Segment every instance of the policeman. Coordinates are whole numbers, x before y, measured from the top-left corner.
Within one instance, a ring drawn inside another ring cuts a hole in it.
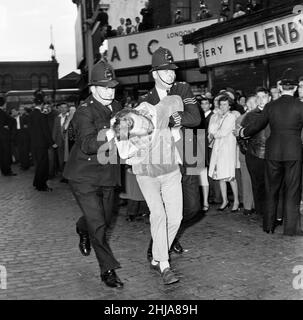
[[[91,243],[96,255],[101,271],[101,278],[107,286],[122,288],[123,284],[117,275],[115,269],[120,268],[120,264],[115,258],[109,245],[106,239],[106,230],[110,223],[114,212],[114,205],[116,197],[116,187],[120,185],[120,164],[109,162],[99,162],[98,159],[105,158],[108,153],[109,145],[105,136],[100,138],[100,132],[107,131],[110,127],[110,120],[116,113],[122,109],[121,104],[114,100],[115,94],[115,89],[118,83],[115,79],[114,71],[110,65],[102,60],[93,66],[89,83],[91,94],[77,110],[73,118],[72,123],[75,132],[76,140],[71,152],[63,174],[66,179],[68,179],[73,193],[82,211],[83,215],[78,221],[76,230],[80,237],[80,242],[79,247],[82,254],[86,256],[90,254],[90,243]]]
[[[183,204],[183,220],[179,231],[174,242],[170,248],[177,253],[182,253],[183,249],[178,240],[183,229],[186,223],[200,211],[200,201],[198,173],[195,175],[189,174],[188,170],[190,166],[204,166],[204,159],[199,159],[202,163],[189,163],[186,161],[187,155],[184,154],[190,149],[197,153],[197,141],[193,135],[189,134],[189,128],[201,127],[201,123],[205,124],[205,118],[201,119],[198,104],[191,90],[190,85],[184,82],[175,82],[176,76],[175,71],[178,67],[174,63],[171,52],[167,48],[160,47],[152,54],[152,67],[151,71],[155,82],[155,87],[141,98],[141,102],[145,101],[153,105],[155,105],[167,95],[178,95],[183,99],[184,108],[184,112],[175,112],[170,118],[169,127],[176,127],[182,126],[183,142],[183,153],[181,156],[183,159],[183,164],[181,168],[182,178]],[[152,242],[151,240],[147,254],[148,260],[152,260]],[[193,148],[188,148],[191,143]],[[188,132],[185,134],[185,129]]]
[[[283,234],[290,236],[303,236],[303,231],[301,230],[300,211],[299,212],[300,204],[302,165],[302,149],[301,134],[303,126],[303,103],[294,97],[298,84],[297,76],[293,70],[290,68],[285,70],[279,84],[279,88],[281,92],[281,97],[267,104],[262,112],[260,117],[255,121],[242,128],[237,128],[234,133],[243,137],[249,137],[263,129],[269,124],[270,130],[270,137],[266,140],[265,157],[265,176],[266,210],[263,219],[263,230],[268,233],[270,232],[274,233],[276,226],[277,210],[280,190],[284,182],[283,202],[284,204],[284,229]]]

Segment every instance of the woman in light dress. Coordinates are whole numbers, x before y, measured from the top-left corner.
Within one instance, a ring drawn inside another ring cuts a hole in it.
[[[230,206],[227,196],[227,187],[226,182],[230,183],[232,189],[234,200],[233,206],[231,211],[233,212],[238,211],[239,207],[238,189],[237,182],[235,178],[235,170],[238,165],[237,142],[233,132],[238,114],[238,112],[230,112],[230,98],[224,94],[219,100],[219,111],[211,117],[208,130],[208,138],[211,145],[212,143],[212,152],[209,169],[209,176],[215,180],[219,180],[221,193],[223,201],[218,210],[222,211]]]

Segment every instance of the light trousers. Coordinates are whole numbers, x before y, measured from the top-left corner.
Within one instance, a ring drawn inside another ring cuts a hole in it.
[[[153,241],[152,253],[154,261],[168,261],[169,257],[168,251],[176,235],[181,223],[182,218],[183,204],[182,187],[181,180],[182,176],[179,169],[170,173],[156,177],[143,176],[137,175],[136,177],[140,188],[148,206],[150,211],[150,220],[151,234]]]

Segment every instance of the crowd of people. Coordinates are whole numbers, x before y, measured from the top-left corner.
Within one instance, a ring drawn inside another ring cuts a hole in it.
[[[34,102],[32,106],[25,106],[14,107],[6,111],[4,100],[0,109],[1,134],[0,135],[1,142],[0,146],[1,150],[1,171],[3,176],[13,176],[18,175],[11,170],[12,164],[19,164],[21,171],[27,171],[31,166],[35,165],[35,175],[33,185],[38,191],[51,191],[51,188],[47,185],[46,181],[57,176],[61,176],[61,182],[68,182],[62,175],[65,163],[68,159],[69,153],[74,142],[71,120],[76,109],[74,106],[67,102],[63,102],[59,104],[53,104],[46,102],[43,91],[37,90],[33,98]]]
[[[297,78],[292,69],[287,69],[272,88],[257,87],[253,94],[246,96],[242,91],[228,87],[221,90],[215,95],[209,92],[194,96],[189,83],[176,81],[176,65],[169,50],[160,46],[152,55],[151,72],[154,82],[153,88],[136,101],[129,97],[123,105],[115,99],[115,90],[118,84],[113,68],[106,61],[100,61],[93,66],[89,81],[90,95],[76,110],[65,103],[60,104],[57,111],[44,102],[43,92],[36,92],[34,100],[35,106],[32,111],[12,110],[11,116],[0,110],[0,154],[2,175],[13,176],[5,149],[9,150],[12,137],[16,136],[15,141],[24,141],[25,136],[30,143],[18,142],[17,147],[21,166],[25,171],[29,166],[29,153],[21,149],[28,145],[35,167],[34,187],[39,191],[52,191],[48,184],[50,155],[56,152],[58,167],[63,182],[68,182],[82,213],[75,227],[80,239],[79,248],[83,256],[88,256],[93,248],[100,267],[101,279],[108,287],[122,288],[123,284],[115,270],[121,267],[107,241],[106,231],[117,211],[118,196],[127,201],[127,220],[131,222],[141,215],[149,216],[151,237],[146,253],[151,269],[160,275],[165,286],[178,282],[179,278],[170,266],[172,252],[182,254],[184,250],[180,242],[186,228],[205,216],[212,204],[220,212],[242,213],[246,216],[254,215],[263,220],[263,231],[272,234],[279,225],[283,225],[283,234],[287,236],[302,236],[299,206],[302,198],[303,77]],[[23,153],[28,154],[21,160]]]

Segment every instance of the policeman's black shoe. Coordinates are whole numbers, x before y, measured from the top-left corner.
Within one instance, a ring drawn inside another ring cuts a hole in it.
[[[101,274],[101,280],[108,286],[114,288],[122,288],[124,284],[123,283],[120,279],[115,272],[116,271],[112,269],[105,272],[106,273]]]
[[[80,238],[79,245],[79,249],[82,255],[85,256],[89,256],[91,251],[91,246],[89,237],[88,233],[81,232],[77,226],[76,231]]]
[[[179,241],[177,240],[175,240],[172,245],[171,248],[170,252],[171,251],[172,251],[178,254],[182,254],[184,251],[184,250]]]

